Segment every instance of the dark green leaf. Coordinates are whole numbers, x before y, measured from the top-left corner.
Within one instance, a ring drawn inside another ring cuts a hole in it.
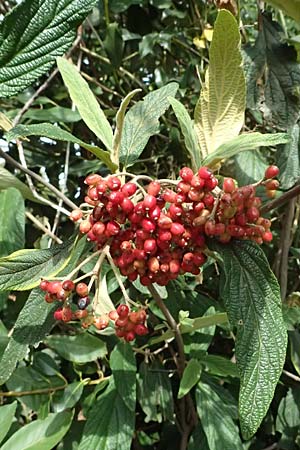
[[[9,188],[0,192],[0,256],[5,256],[19,249],[24,247],[25,233],[25,210],[23,197],[17,189],[13,188]]]
[[[68,430],[71,424],[73,416],[73,412],[63,411],[65,412],[54,414],[49,414],[47,418],[43,420],[36,420],[29,424],[24,426],[10,437],[1,448],[1,450],[51,450],[58,444]]]
[[[222,356],[209,354],[205,355],[201,358],[201,363],[208,369],[209,373],[223,377],[231,376],[232,377],[240,377],[237,369],[237,365]]]
[[[221,294],[225,301],[231,325],[237,328],[236,345],[236,357],[241,379],[239,403],[239,411],[242,431],[245,438],[250,438],[256,431],[267,412],[284,364],[287,342],[287,334],[282,315],[280,292],[277,280],[271,270],[265,255],[259,246],[249,241],[235,241],[228,245],[216,245],[217,249],[224,261],[223,269],[224,273]]]
[[[66,409],[71,408],[76,405],[80,398],[82,394],[84,386],[84,382],[74,382],[69,384],[64,391],[58,391],[55,396],[53,400],[54,404],[53,406],[54,412],[60,412]]]
[[[289,331],[288,335],[289,335],[290,348],[291,356],[291,360],[294,367],[298,374],[300,375],[300,334],[298,330],[292,330],[294,331]]]
[[[55,307],[53,304],[49,304],[44,301],[44,293],[38,288],[32,291],[15,324],[13,332],[11,337],[0,362],[0,386],[10,377],[16,366],[17,362],[21,361],[26,356],[28,347],[30,345],[37,345],[51,329],[54,322],[53,316],[51,313]]]
[[[104,48],[109,58],[112,65],[116,69],[121,65],[122,61],[124,45],[121,32],[117,23],[110,23],[107,28],[106,32],[106,36],[104,42],[103,41]]]
[[[202,368],[200,363],[195,359],[191,359],[188,363],[184,370],[183,375],[180,381],[180,385],[179,389],[178,396],[179,399],[183,397],[196,385],[200,378]]]
[[[0,444],[4,438],[9,430],[13,421],[17,405],[17,402],[13,402],[13,403],[6,405],[0,407],[0,421],[1,425],[0,430]]]
[[[161,115],[163,115],[170,105],[168,98],[175,96],[178,89],[178,83],[169,83],[169,84],[157,90],[146,95],[142,101],[140,101],[133,106],[125,116],[124,125],[120,148],[120,162],[124,167],[128,167],[133,164],[139,157],[151,136],[159,132],[159,119]]]
[[[300,389],[298,388],[288,390],[287,394],[281,401],[278,408],[278,414],[276,420],[276,430],[282,434],[280,441],[280,448],[286,449],[287,448],[295,448],[295,442],[296,438],[299,434],[300,412]]]
[[[187,450],[200,450],[198,449],[205,450],[210,450],[210,448],[208,445],[206,436],[201,425],[202,424],[198,424],[192,434],[189,441]]]
[[[135,356],[131,347],[127,342],[120,341],[116,346],[111,354],[110,360],[110,364],[114,379],[116,388],[119,394],[125,403],[130,410],[135,411],[136,403],[136,365]]]
[[[6,135],[8,141],[21,137],[31,136],[32,135],[46,137],[55,140],[71,142],[79,145],[87,150],[93,154],[99,159],[105,163],[110,169],[115,170],[116,165],[112,163],[109,153],[96,146],[88,144],[82,141],[74,136],[70,133],[64,130],[57,126],[47,123],[41,123],[34,125],[19,125],[9,131]]]
[[[30,200],[34,202],[41,203],[41,201],[37,200],[32,193],[28,186],[22,182],[16,177],[12,174],[6,169],[0,166],[0,191],[3,190],[10,188],[15,188],[20,191],[21,195],[22,193],[23,198]]]
[[[98,358],[103,358],[107,352],[105,343],[98,338],[88,333],[84,333],[73,336],[65,335],[52,335],[47,338],[45,342],[49,347],[53,349],[64,358],[70,361],[78,363],[86,363],[97,359]]]
[[[212,385],[200,382],[196,390],[197,411],[201,421],[201,424],[205,433],[210,450],[220,450],[220,443],[222,443],[222,450],[243,450],[243,446],[239,434],[239,429],[228,412],[224,410],[224,402],[220,392],[214,390]],[[221,391],[225,391],[223,387]]]
[[[78,25],[82,22],[97,2],[93,0],[43,0],[25,0],[8,13],[0,25],[0,96],[4,97],[13,95],[23,90],[30,85],[40,76],[49,70],[58,55],[63,55],[73,43]]]
[[[289,189],[296,184],[299,179],[300,175],[300,151],[299,130],[299,126],[300,125],[296,124],[288,130],[290,137],[290,142],[286,144],[279,147],[277,152],[278,158],[278,165],[280,169],[280,185],[282,189]]]
[[[134,431],[135,417],[135,412],[128,409],[112,383],[111,383],[107,390],[97,399],[89,413],[80,444],[78,450],[115,450],[119,449],[126,450],[130,450]]]

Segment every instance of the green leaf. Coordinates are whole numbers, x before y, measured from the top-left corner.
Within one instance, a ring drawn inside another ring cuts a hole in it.
[[[65,412],[54,414],[49,414],[47,418],[43,420],[36,420],[27,425],[26,425],[21,428],[9,438],[1,448],[1,450],[51,450],[56,446],[67,432],[71,424],[73,417],[73,411],[63,411]]]
[[[277,382],[281,374],[285,358],[287,342],[287,333],[282,314],[280,291],[277,280],[271,270],[263,250],[253,242],[247,241],[234,241],[229,245],[216,245],[217,250],[223,258],[223,285],[221,289],[221,295],[223,296],[231,325],[237,328],[236,343],[236,356],[240,377],[239,413],[243,436],[248,439],[255,433],[267,412],[273,397]]]
[[[83,120],[86,124],[104,144],[108,150],[112,150],[113,133],[110,125],[105,115],[99,105],[93,93],[86,82],[82,77],[74,65],[63,58],[57,58],[57,64],[65,85],[68,89],[71,99],[76,106]]]
[[[132,411],[135,411],[136,403],[136,365],[135,356],[131,347],[127,342],[120,341],[115,347],[111,354],[110,361],[110,366],[112,371],[116,389],[128,408]]]
[[[198,449],[205,450],[210,450],[210,448],[208,445],[206,436],[201,425],[201,424],[198,423],[191,436],[188,445],[187,450],[200,450]]]
[[[180,126],[184,139],[185,145],[191,157],[193,170],[197,171],[201,165],[201,151],[199,145],[197,141],[197,137],[195,131],[193,122],[184,106],[177,100],[174,98],[169,98],[169,100],[173,109]]]
[[[138,400],[143,410],[146,415],[145,422],[155,421],[161,423],[164,421],[168,420],[172,422],[174,418],[174,411],[172,389],[167,370],[158,361],[154,361],[151,365],[142,362],[139,369],[138,380]]]
[[[120,149],[120,162],[124,167],[128,167],[132,165],[136,162],[146,145],[150,137],[159,132],[159,119],[166,111],[170,107],[169,97],[174,97],[179,87],[177,83],[173,82],[157,90],[146,95],[143,100],[136,103],[128,112],[125,117]]]
[[[219,146],[232,139],[239,134],[244,122],[245,100],[246,93],[245,80],[242,64],[242,58],[240,48],[240,34],[238,24],[235,17],[228,10],[221,10],[218,14],[214,29],[213,37],[209,53],[209,67],[206,73],[205,83],[202,88],[198,102],[195,109],[195,127],[202,155],[204,157],[216,150]]]
[[[25,235],[25,210],[24,201],[20,192],[14,188],[9,188],[0,192],[0,256],[8,255],[14,251],[24,247]]]
[[[257,132],[251,133],[244,133],[238,136],[222,145],[204,159],[203,164],[212,166],[216,164],[223,159],[227,159],[232,157],[244,151],[253,150],[263,146],[273,146],[286,143],[290,140],[288,134],[284,133],[268,134],[264,134]]]
[[[240,377],[237,369],[237,365],[232,362],[228,359],[217,355],[208,354],[201,357],[201,363],[207,368],[209,373],[219,376],[224,377],[232,376],[230,377]]]
[[[72,109],[59,106],[53,106],[55,107],[39,109],[41,108],[31,108],[23,115],[23,119],[30,119],[35,120],[39,122],[44,122],[44,121],[57,123],[55,122],[72,123],[77,122],[81,120],[81,117],[78,111],[73,111]]]
[[[86,332],[87,333],[78,334],[74,336],[66,335],[51,335],[44,341],[48,346],[53,349],[66,360],[78,363],[86,363],[104,357],[107,353],[106,344],[98,338]]]
[[[116,169],[116,165],[112,163],[109,153],[96,146],[88,144],[82,141],[74,136],[70,133],[64,130],[57,126],[47,123],[40,123],[42,124],[28,125],[19,125],[11,129],[6,135],[8,141],[21,137],[31,136],[32,135],[45,137],[56,140],[63,141],[71,142],[79,145],[87,150],[93,154],[99,159],[105,163],[110,169],[114,171]]]
[[[122,34],[118,23],[111,23],[107,25],[105,41],[103,41],[103,45],[113,67],[116,69],[121,65],[122,61],[124,47],[124,43],[122,38]]]
[[[298,330],[294,330],[288,332],[290,346],[291,360],[294,367],[297,373],[300,375],[300,334]]]
[[[293,126],[299,118],[300,114],[300,65],[297,63],[294,49],[290,46],[282,41],[283,30],[278,23],[272,20],[269,14],[262,14],[262,26],[257,38],[254,46],[245,48],[245,68],[247,76],[247,106],[255,111],[262,111],[264,118],[270,125],[285,128]]]
[[[13,421],[16,410],[17,405],[16,401],[12,403],[7,405],[5,405],[0,407],[0,421],[1,425],[0,430],[0,444],[4,438],[9,430]]]
[[[116,450],[114,449],[130,450],[134,432],[135,418],[135,412],[130,410],[123,401],[117,390],[114,388],[114,384],[112,382],[108,388],[97,400],[94,404],[88,415],[87,421],[83,432],[83,436],[79,446],[78,450]]]
[[[17,363],[23,359],[26,356],[29,345],[37,345],[51,329],[54,323],[53,315],[51,313],[56,307],[56,305],[46,303],[44,300],[44,293],[38,288],[32,291],[18,317],[8,344],[2,357],[0,363],[0,385],[4,384],[11,375],[15,368]]]
[[[224,388],[216,390],[214,389],[213,385],[200,382],[197,387],[196,392],[197,411],[201,421],[201,424],[205,433],[210,450],[220,450],[220,443],[222,443],[222,450],[243,450],[243,446],[239,434],[239,430],[228,411],[224,407],[224,400],[221,394],[222,391],[226,392]]]
[[[12,187],[18,189],[24,198],[32,201],[38,203],[42,203],[42,202],[36,199],[27,185],[22,182],[10,172],[6,169],[0,166],[0,191],[3,190],[7,189]]]
[[[281,9],[288,15],[298,22],[300,21],[300,0],[266,0],[267,2],[276,7]]]
[[[55,245],[49,249],[37,250],[38,249],[20,250],[0,259],[0,291],[5,290],[28,290],[38,286],[42,277],[47,278],[53,278],[68,262],[71,256],[71,251],[74,244],[74,239],[73,238],[60,245]]]
[[[278,412],[276,420],[276,431],[282,433],[279,445],[280,445],[280,448],[295,448],[295,443],[297,438],[299,434],[300,412],[299,406],[300,402],[300,388],[290,388],[287,393],[287,394],[281,401],[278,408]]]
[[[268,163],[267,158],[263,154],[263,152],[259,149],[253,150],[239,152],[235,157],[235,166],[234,170],[235,178],[239,186],[242,186],[254,183],[264,178],[264,174]]]
[[[290,138],[290,142],[285,145],[279,147],[277,152],[278,160],[278,165],[280,169],[280,173],[279,177],[280,181],[280,187],[283,189],[289,189],[296,184],[299,179],[300,169],[300,151],[299,130],[299,126],[300,125],[296,124],[288,130]]]
[[[182,378],[180,381],[180,383],[178,395],[178,399],[182,398],[183,397],[196,385],[200,378],[202,368],[200,363],[195,359],[191,359],[188,363],[184,370]]]
[[[32,84],[35,80],[50,69],[58,55],[63,55],[73,43],[76,35],[77,28],[97,2],[93,0],[58,0],[54,2],[50,0],[25,0],[15,7],[4,18],[0,26],[0,96],[4,97],[16,94]]]
[[[84,386],[84,384],[81,380],[81,382],[74,382],[68,385],[63,392],[57,391],[54,397],[53,401],[54,403],[53,408],[55,412],[60,412],[70,408],[74,407],[79,400],[82,394]]]

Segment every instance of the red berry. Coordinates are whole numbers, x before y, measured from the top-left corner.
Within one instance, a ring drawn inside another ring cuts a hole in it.
[[[139,324],[135,326],[134,329],[135,334],[139,335],[137,336],[142,336],[148,334],[149,332],[148,328],[144,325],[143,324]]]
[[[41,281],[39,286],[41,290],[46,291],[48,291],[48,286],[49,282],[47,280],[43,280]]]
[[[129,313],[129,307],[125,304],[120,304],[117,308],[117,313],[121,319],[123,319],[127,317]]]
[[[121,190],[124,194],[125,195],[129,197],[135,194],[137,187],[134,183],[129,182],[127,183],[126,183],[122,186]]]
[[[172,234],[172,235],[177,236],[182,235],[185,231],[185,229],[183,225],[177,222],[173,222],[171,226],[170,231]]]
[[[90,187],[88,190],[87,195],[91,200],[95,201],[99,200],[99,197],[96,187]]]
[[[61,320],[65,322],[68,322],[72,320],[72,311],[70,307],[66,306],[67,307],[63,307],[61,314]]]
[[[143,230],[144,230],[150,233],[154,231],[156,228],[156,224],[152,221],[150,219],[144,218],[141,223]]]
[[[122,318],[119,317],[116,321],[115,323],[116,327],[123,328],[125,328],[127,326],[128,322],[128,317]]]
[[[198,171],[198,173],[199,177],[205,180],[206,180],[210,179],[212,175],[212,171],[206,166],[202,166]]]
[[[51,281],[53,282],[48,282],[48,288],[47,290],[49,294],[57,294],[62,288],[62,283],[59,281]]]
[[[107,190],[107,182],[105,180],[101,180],[101,181],[97,183],[96,188],[97,191],[99,195],[100,195],[104,194]]]
[[[155,239],[146,239],[144,243],[144,250],[146,253],[153,254],[157,250],[157,246],[156,241]]]
[[[62,288],[66,291],[73,291],[75,287],[75,285],[73,281],[71,280],[65,280],[62,284]]]
[[[194,175],[193,170],[188,167],[184,167],[180,170],[179,174],[183,181],[190,183]]]
[[[125,197],[121,203],[120,205],[122,210],[123,210],[126,215],[131,213],[132,212],[134,208],[134,204],[133,203],[129,198]]]
[[[119,316],[116,310],[113,310],[108,313],[109,318],[113,321],[116,321],[117,320]]]
[[[81,282],[77,284],[76,289],[76,293],[81,297],[86,297],[88,294],[88,287],[85,283]]]
[[[79,310],[75,311],[74,315],[74,319],[79,319],[79,320],[87,317],[88,316],[88,312],[85,308],[84,310]]]
[[[135,335],[134,331],[128,331],[125,335],[124,337],[127,342],[130,342],[134,340],[135,339]]]
[[[223,185],[223,189],[225,193],[232,193],[236,188],[235,181],[231,178],[224,178]]]
[[[88,185],[95,185],[102,180],[102,177],[100,175],[96,174],[89,174],[85,179],[84,183]]]
[[[82,211],[80,209],[76,209],[72,211],[70,215],[70,219],[74,222],[75,222],[81,219],[83,215]]]
[[[274,165],[272,165],[268,167],[265,172],[265,179],[269,179],[278,176],[279,172],[280,172],[278,167]]]
[[[157,181],[153,181],[148,185],[147,190],[148,194],[155,197],[159,194],[161,187],[160,183]]]
[[[177,191],[178,193],[182,193],[187,194],[189,191],[191,187],[190,184],[183,181],[182,181],[178,183],[177,187]]]
[[[110,176],[107,180],[107,184],[108,188],[114,191],[119,190],[121,186],[121,182],[119,178],[115,176]]]
[[[251,222],[254,222],[259,218],[260,214],[259,210],[255,207],[254,206],[249,208],[248,208],[246,212],[247,219]]]
[[[105,233],[107,237],[115,236],[119,233],[120,229],[120,225],[116,222],[115,221],[111,221],[106,224],[106,229]]]
[[[162,195],[163,198],[165,202],[170,203],[174,203],[176,202],[177,194],[169,189],[166,189]]]
[[[158,206],[156,206],[156,207],[151,210],[150,210],[148,214],[150,219],[156,221],[158,220],[161,214],[161,208]]]
[[[45,296],[45,300],[47,303],[51,303],[55,302],[56,298],[55,296],[48,293],[47,292]]]
[[[108,197],[110,202],[114,205],[120,205],[124,199],[125,197],[123,193],[119,191],[112,191]]]
[[[100,222],[96,222],[93,226],[91,231],[96,237],[101,236],[103,236],[106,228],[104,224],[105,223]]]
[[[81,233],[85,234],[89,232],[91,230],[92,226],[89,220],[84,220],[84,221],[80,223],[79,229]]]
[[[107,315],[105,314],[102,315],[98,317],[94,318],[94,325],[97,329],[101,330],[105,329],[108,325],[109,323],[109,319]]]
[[[273,238],[272,232],[268,231],[266,231],[262,236],[263,241],[267,242],[271,242]]]
[[[54,313],[54,319],[57,320],[62,320],[62,308],[57,309]]]

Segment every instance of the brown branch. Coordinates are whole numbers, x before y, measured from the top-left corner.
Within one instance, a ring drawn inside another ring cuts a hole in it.
[[[69,384],[63,384],[65,385],[49,388],[38,389],[26,391],[16,391],[0,392],[0,397],[20,397],[30,395],[34,395],[52,393],[61,390],[65,389],[68,385]]]
[[[281,206],[300,194],[300,184],[298,184],[280,196],[280,197],[273,200],[266,204],[266,205],[262,206],[260,210],[262,214],[263,214],[277,208]]]

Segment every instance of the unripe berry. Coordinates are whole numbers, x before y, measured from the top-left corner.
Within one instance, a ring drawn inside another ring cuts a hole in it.
[[[69,292],[74,290],[75,286],[74,282],[71,280],[66,280],[62,283],[62,287],[64,290]]]
[[[84,183],[90,186],[93,185],[95,185],[102,180],[102,177],[98,174],[90,174],[85,178]]]
[[[80,209],[76,209],[72,211],[70,215],[70,219],[74,222],[75,222],[81,219],[83,215],[82,211]]]
[[[79,320],[87,317],[88,316],[88,312],[85,308],[84,310],[78,310],[74,312],[74,317],[75,319],[79,319]]]
[[[161,214],[159,218],[157,223],[158,223],[159,228],[166,230],[171,228],[173,222],[171,218],[163,214]]]
[[[46,302],[49,303],[51,303],[55,302],[56,298],[55,296],[48,293],[46,293],[45,297],[44,297]]]
[[[198,171],[198,173],[199,177],[205,180],[206,180],[210,179],[212,175],[212,171],[206,166],[202,166]]]
[[[274,179],[267,181],[265,184],[265,188],[268,190],[274,190],[278,189],[280,184],[278,180],[275,180]]]
[[[76,289],[76,293],[81,297],[86,297],[88,294],[88,287],[85,283],[81,282],[77,284]]]
[[[174,259],[170,261],[169,265],[169,269],[171,273],[175,274],[179,273],[180,269],[180,264],[178,260],[176,259]]]
[[[113,321],[116,321],[117,320],[119,316],[116,310],[113,310],[108,313],[109,318]]]
[[[275,190],[266,190],[266,195],[268,198],[272,198],[271,199],[276,197],[276,195],[277,191]]]
[[[235,181],[231,178],[224,178],[223,185],[223,191],[226,193],[232,193],[236,188]]]
[[[129,313],[129,307],[125,304],[121,304],[117,307],[117,311],[116,309],[118,316],[122,319],[123,319],[127,317]]]
[[[148,267],[151,272],[156,273],[158,272],[160,267],[159,260],[155,257],[151,257],[148,262]]]
[[[157,196],[159,194],[161,187],[160,183],[157,181],[151,181],[147,188],[147,193],[152,196]]]
[[[102,315],[93,319],[95,320],[93,321],[94,325],[98,330],[102,330],[106,328],[107,327],[109,323],[109,319],[107,315],[105,314]]]
[[[277,166],[273,165],[272,165],[268,167],[265,172],[265,179],[270,179],[275,177],[278,176],[279,172],[279,168]]]
[[[99,197],[96,187],[90,187],[88,190],[87,195],[92,201],[96,201],[99,200]]]
[[[91,230],[92,226],[89,220],[85,220],[81,222],[79,226],[79,229],[81,233],[85,234],[89,232]]]
[[[190,183],[194,175],[193,170],[188,167],[183,167],[179,172],[180,177],[184,180],[183,181]]]

